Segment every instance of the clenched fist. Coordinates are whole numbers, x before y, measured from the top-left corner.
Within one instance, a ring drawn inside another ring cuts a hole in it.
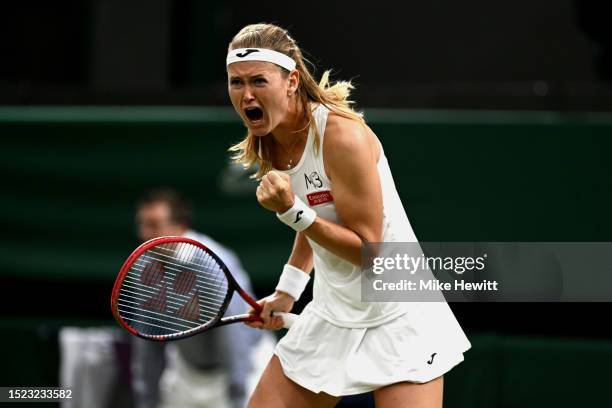
[[[258,187],[257,186],[256,194],[258,201],[264,208],[282,214],[292,207],[294,203],[294,195],[292,191],[290,180],[290,176],[284,173],[271,170],[262,178]]]
[[[263,321],[246,322],[247,325],[254,328],[273,330],[280,330],[283,326],[283,318],[279,316],[274,316],[272,312],[289,312],[293,307],[295,301],[291,296],[284,292],[276,291],[273,294],[257,302],[262,308],[262,312],[259,314]],[[255,309],[251,308],[248,311],[249,314],[256,314]]]

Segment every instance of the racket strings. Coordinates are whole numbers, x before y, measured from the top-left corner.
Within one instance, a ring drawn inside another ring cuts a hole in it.
[[[152,290],[147,287],[134,282],[130,279],[125,278],[124,283],[126,297],[130,297],[129,294],[137,296],[139,295],[144,296],[159,296],[159,291]],[[216,313],[222,305],[222,303],[217,302],[209,300],[205,300],[202,307],[205,309],[209,309],[212,313]],[[183,303],[191,298],[186,296],[181,296],[180,302],[173,301],[172,298],[169,300],[167,300],[168,307],[178,309]],[[139,287],[135,287],[135,285]],[[128,289],[132,289],[131,291]]]
[[[160,244],[145,251],[133,261],[121,284],[117,302],[119,314],[127,324],[142,334],[154,336],[158,335],[169,336],[194,329],[214,320],[219,316],[228,296],[229,283],[223,270],[216,259],[200,247],[185,242]]]
[[[186,266],[182,266],[172,262],[171,260],[167,259],[163,260],[166,264],[163,273],[164,274],[170,275],[170,279],[173,280],[175,275],[172,272],[180,273],[187,269],[196,272],[196,274],[200,270],[195,268]],[[218,285],[219,281],[217,277],[212,278],[206,274],[206,275],[201,276],[201,280],[211,283],[212,286]],[[160,261],[160,259],[145,253],[142,255],[142,259],[153,262]],[[139,262],[140,258],[133,264],[136,266],[146,267],[146,263]],[[217,272],[221,271],[216,262],[215,265],[220,271],[208,271],[211,272]],[[226,276],[223,274],[223,279]]]

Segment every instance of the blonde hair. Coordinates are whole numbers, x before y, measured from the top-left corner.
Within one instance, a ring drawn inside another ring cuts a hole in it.
[[[261,23],[246,26],[238,32],[229,45],[229,50],[240,48],[265,48],[280,52],[292,58],[296,63],[296,70],[301,74],[297,92],[302,104],[309,127],[315,132],[315,149],[320,149],[320,136],[315,123],[310,106],[312,102],[322,104],[338,115],[365,124],[361,113],[354,111],[351,106],[353,102],[349,100],[350,92],[354,88],[350,81],[339,81],[332,85],[329,81],[330,70],[325,71],[318,85],[305,64],[305,59],[296,43],[289,35],[287,31],[275,25]],[[248,130],[246,137],[228,150],[235,153],[232,158],[246,168],[250,168],[256,165],[260,166],[253,177],[260,178],[273,168],[270,155],[272,142],[270,134],[263,137],[256,137]],[[279,67],[285,77],[290,74],[288,70]]]

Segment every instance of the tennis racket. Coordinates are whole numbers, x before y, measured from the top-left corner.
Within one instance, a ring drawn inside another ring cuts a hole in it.
[[[246,314],[223,317],[235,291],[258,312],[262,312],[262,307],[240,287],[220,258],[202,243],[188,238],[180,237],[160,237],[148,241],[139,246],[128,258],[123,265],[115,282],[111,298],[111,306],[114,317],[121,326],[132,334],[145,339],[163,341],[181,339],[216,327],[238,322],[261,321],[260,315]],[[274,313],[282,316],[285,328],[289,328],[297,316],[289,313]]]

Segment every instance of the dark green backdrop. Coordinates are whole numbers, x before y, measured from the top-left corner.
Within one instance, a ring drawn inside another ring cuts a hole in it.
[[[113,108],[0,108],[0,173],[3,177],[0,206],[0,279],[13,282],[42,281],[73,285],[97,283],[110,285],[122,262],[136,244],[133,221],[134,201],[147,188],[166,186],[179,188],[197,204],[196,227],[236,250],[259,289],[272,286],[292,244],[292,233],[257,203],[246,176],[229,165],[227,148],[242,137],[244,130],[231,111],[218,108]],[[401,196],[418,237],[424,241],[611,241],[612,225],[608,210],[612,207],[611,179],[612,115],[576,115],[551,113],[435,112],[366,110],[366,117],[382,141]],[[474,348],[466,355],[466,362],[447,376],[447,407],[568,407],[588,401],[601,405],[612,356],[612,343],[608,340],[586,341],[494,335],[470,333]],[[58,357],[53,333],[45,330],[65,323],[71,316],[51,321],[45,317],[46,304],[38,304],[39,316],[12,318],[5,313],[0,325],[5,366],[0,375],[0,385],[48,385],[56,379]],[[3,294],[30,305],[37,305],[37,298],[25,292]],[[107,292],[91,297],[107,301]]]
[[[267,211],[258,206],[247,178],[229,167],[227,148],[242,137],[244,131],[230,110],[215,108],[0,108],[2,194],[0,219],[4,232],[0,248],[0,269],[2,276],[42,276],[60,279],[112,279],[125,256],[135,244],[133,221],[134,200],[146,189],[159,186],[176,187],[192,198],[197,206],[196,227],[235,249],[258,286],[265,286],[277,274],[290,249],[292,234]],[[382,141],[400,193],[418,238],[424,241],[608,241],[612,235],[612,222],[607,211],[612,207],[611,178],[612,116],[576,116],[547,113],[442,113],[366,110],[367,119]]]

